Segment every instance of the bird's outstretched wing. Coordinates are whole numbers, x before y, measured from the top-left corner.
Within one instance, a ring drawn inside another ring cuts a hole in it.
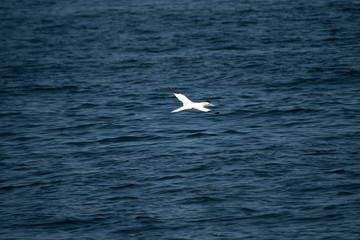
[[[200,111],[207,112],[211,112],[217,114],[219,114],[219,112],[214,112],[210,109],[203,107],[196,107],[194,108]]]
[[[178,92],[177,92],[174,90],[169,86],[168,87],[170,90],[178,99],[179,100],[185,105],[185,104],[189,104],[193,102],[190,100],[184,95]]]
[[[207,112],[211,112],[213,111],[209,109],[204,107],[196,107],[194,108],[200,111]]]

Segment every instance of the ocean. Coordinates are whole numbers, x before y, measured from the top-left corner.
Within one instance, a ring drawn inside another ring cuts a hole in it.
[[[188,0],[176,1],[154,0],[66,0],[62,1],[46,0],[23,1],[19,0],[2,0],[0,7],[0,240],[47,239],[125,239],[210,240],[214,239],[299,240],[360,240],[360,2],[353,0],[284,1],[280,0]],[[190,112],[170,113],[182,105],[168,89],[168,85],[196,102],[209,101],[216,106],[210,108],[221,113]]]

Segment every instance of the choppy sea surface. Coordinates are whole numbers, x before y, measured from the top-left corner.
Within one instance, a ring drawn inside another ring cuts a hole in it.
[[[273,0],[186,0],[180,1],[50,0],[34,1],[2,0],[0,7],[0,239],[195,239],[360,239],[360,2],[348,0],[289,1]],[[211,101],[220,114],[202,113],[169,113],[182,105],[168,89],[168,85],[195,101]]]

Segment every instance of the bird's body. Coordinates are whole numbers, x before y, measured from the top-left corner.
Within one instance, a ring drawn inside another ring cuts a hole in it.
[[[172,113],[185,111],[187,112],[198,111],[209,112],[213,112],[213,111],[204,107],[211,106],[215,106],[207,102],[201,102],[199,103],[193,102],[190,100],[184,95],[174,90],[169,86],[168,86],[170,90],[183,104],[183,106],[179,108],[172,111]],[[214,112],[217,114],[218,114],[218,112]]]

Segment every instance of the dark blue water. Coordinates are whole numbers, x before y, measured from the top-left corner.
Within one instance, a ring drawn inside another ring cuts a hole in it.
[[[34,1],[6,0],[0,3],[0,232],[0,239],[275,239],[360,239],[360,2],[348,0],[290,1],[273,0],[263,1],[234,0],[134,1],[96,0]],[[169,90],[167,84],[196,102],[210,100],[221,114],[197,113],[169,113],[182,105]]]

